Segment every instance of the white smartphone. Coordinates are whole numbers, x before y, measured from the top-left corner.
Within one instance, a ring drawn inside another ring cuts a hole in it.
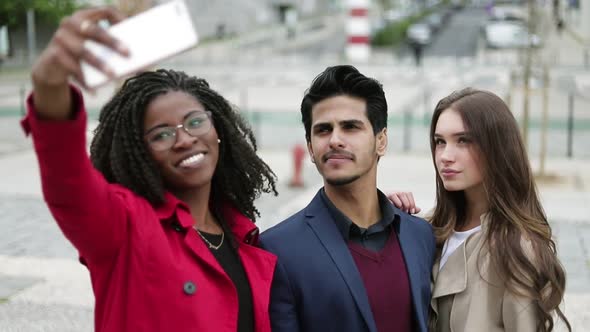
[[[130,57],[125,57],[102,45],[90,40],[85,42],[85,47],[96,56],[107,64],[114,72],[116,78],[131,74],[169,57],[195,46],[199,40],[184,0],[174,0],[150,9],[137,15],[124,20],[110,27],[107,31],[129,48]],[[98,70],[83,61],[81,65],[86,84],[90,88],[96,88],[109,82],[110,78]]]

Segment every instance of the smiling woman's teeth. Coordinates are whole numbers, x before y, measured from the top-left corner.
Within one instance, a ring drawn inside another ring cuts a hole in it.
[[[201,153],[194,155],[182,161],[179,165],[179,166],[184,167],[192,165],[197,163],[203,159],[204,157],[205,156]]]

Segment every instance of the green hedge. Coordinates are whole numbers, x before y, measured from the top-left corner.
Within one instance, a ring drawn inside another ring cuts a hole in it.
[[[371,42],[375,46],[392,46],[397,44],[402,41],[405,37],[406,31],[412,22],[410,18],[397,22],[391,23],[386,26],[375,34]]]
[[[418,21],[432,12],[432,10],[426,10],[421,13],[396,22],[393,22],[387,25],[382,29],[376,32],[371,41],[373,46],[394,46],[403,41],[406,37],[406,32],[410,25]]]

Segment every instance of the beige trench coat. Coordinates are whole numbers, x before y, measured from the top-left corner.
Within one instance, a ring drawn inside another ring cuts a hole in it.
[[[537,322],[531,299],[516,296],[509,292],[503,284],[499,276],[490,266],[490,257],[486,254],[487,246],[483,248],[481,257],[478,262],[478,253],[483,244],[485,233],[485,217],[482,217],[482,231],[472,234],[449,258],[443,268],[439,271],[440,256],[433,267],[433,277],[434,283],[431,304],[431,331],[443,332],[450,331],[454,332],[489,331],[516,331],[520,332],[535,331]],[[478,272],[477,263],[481,266]]]

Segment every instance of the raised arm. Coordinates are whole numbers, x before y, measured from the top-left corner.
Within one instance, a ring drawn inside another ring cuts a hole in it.
[[[84,48],[84,41],[90,39],[107,46],[124,55],[128,54],[127,50],[121,45],[103,29],[95,23],[105,19],[113,23],[119,22],[123,18],[120,13],[109,7],[84,10],[77,12],[72,16],[64,19],[45,50],[40,55],[32,70],[33,98],[36,113],[41,119],[62,120],[69,119],[73,112],[72,95],[69,88],[69,79],[72,78],[85,88],[81,67],[82,59],[107,75],[112,76],[112,70],[104,65],[101,61]]]
[[[53,215],[66,236],[87,260],[104,255],[111,255],[123,240],[126,227],[123,221],[126,217],[125,205],[116,192],[92,166],[86,151],[86,116],[81,93],[69,83],[72,78],[84,87],[80,64],[83,60],[105,72],[110,72],[96,58],[84,49],[83,44],[86,39],[91,39],[113,48],[122,49],[113,38],[95,24],[99,20],[106,19],[116,23],[122,16],[109,7],[79,11],[70,17],[64,19],[47,47],[41,54],[32,71],[33,92],[27,101],[28,113],[22,124],[26,131],[32,134],[35,148],[39,163],[44,197]]]

